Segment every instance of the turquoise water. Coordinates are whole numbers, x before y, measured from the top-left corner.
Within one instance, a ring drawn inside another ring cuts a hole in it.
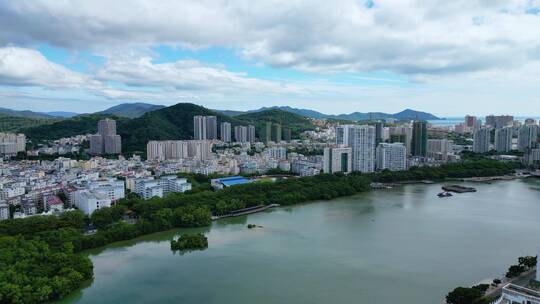
[[[471,184],[478,189],[477,193],[457,194],[453,197],[441,199],[436,197],[441,185],[409,185],[390,190],[382,190],[334,200],[277,209],[244,217],[222,220],[205,229],[174,230],[112,245],[89,253],[95,267],[95,280],[62,303],[334,303],[383,303],[426,304],[440,303],[445,293],[459,285],[470,285],[483,279],[500,276],[518,256],[536,254],[540,246],[540,180]],[[210,248],[181,255],[170,251],[169,240],[185,231],[207,233]],[[248,223],[263,225],[261,229],[246,229]]]
[[[443,127],[454,126],[456,125],[464,122],[464,117],[449,117],[449,118],[438,120],[429,120],[428,122],[435,126]],[[536,119],[537,123],[540,121],[540,117],[536,116],[528,117],[520,116],[516,116],[514,119],[522,122],[526,120],[524,119],[531,118]],[[479,117],[481,118],[483,123],[485,123],[485,117]]]

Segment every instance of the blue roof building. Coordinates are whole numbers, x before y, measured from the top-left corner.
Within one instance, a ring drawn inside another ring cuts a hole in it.
[[[219,190],[228,187],[236,185],[251,183],[253,181],[251,180],[241,176],[232,176],[234,177],[229,177],[213,179],[211,180],[211,184],[214,189]]]

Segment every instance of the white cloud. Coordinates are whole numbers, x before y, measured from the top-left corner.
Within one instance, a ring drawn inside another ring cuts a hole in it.
[[[98,84],[85,75],[75,72],[60,65],[47,60],[40,52],[30,49],[15,47],[5,47],[0,49],[0,84],[6,85],[25,86],[42,86],[50,88],[78,88],[92,86]]]
[[[148,46],[164,44],[197,48],[211,46],[221,46],[235,49],[247,59],[279,67],[290,67],[315,72],[389,70],[405,74],[422,74],[433,75],[466,73],[497,68],[510,69],[517,68],[538,60],[537,51],[540,46],[540,19],[538,1],[522,0],[467,0],[445,1],[404,0],[375,0],[373,8],[368,8],[363,1],[347,0],[325,1],[278,0],[268,1],[217,1],[213,0],[155,1],[136,0],[126,1],[29,1],[7,0],[0,4],[0,42],[20,44],[42,42],[69,48],[96,48]]]
[[[231,72],[220,66],[205,65],[195,60],[182,60],[170,63],[154,63],[151,57],[142,57],[135,59],[109,58],[97,72],[97,78],[104,81],[112,81],[119,82],[132,87],[159,87],[166,90],[175,91],[201,91],[229,93],[243,91],[257,92],[265,94],[286,93],[301,93],[302,89],[293,85],[249,77],[244,73]]]

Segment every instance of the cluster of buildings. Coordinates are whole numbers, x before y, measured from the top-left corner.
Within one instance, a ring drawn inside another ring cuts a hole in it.
[[[382,122],[378,122],[374,125],[338,125],[335,129],[335,145],[324,150],[324,173],[342,172],[347,173],[354,171],[369,173],[377,170],[404,171],[410,166],[420,163],[439,163],[456,160],[457,156],[454,152],[452,141],[444,139],[428,139],[428,124],[424,121],[415,121],[395,126],[385,126]]]
[[[191,189],[191,185],[186,179],[176,177],[181,173],[211,174],[233,176],[242,175],[260,175],[269,172],[288,172],[301,176],[310,176],[322,173],[348,173],[356,171],[367,173],[384,170],[401,171],[413,166],[429,165],[434,166],[459,160],[460,151],[467,149],[477,152],[518,150],[524,152],[523,161],[534,165],[540,162],[540,150],[538,146],[538,124],[531,119],[519,124],[508,116],[487,116],[485,125],[475,117],[466,115],[464,123],[456,127],[455,132],[462,126],[472,138],[470,146],[455,143],[447,138],[450,131],[430,126],[426,121],[378,122],[367,125],[348,124],[338,125],[325,121],[319,121],[316,130],[304,132],[301,139],[290,140],[288,133],[279,124],[271,122],[264,123],[258,134],[254,125],[233,126],[227,122],[219,123],[216,116],[194,116],[194,140],[152,140],[147,143],[147,159],[142,161],[139,157],[111,159],[95,157],[87,161],[78,161],[61,157],[53,161],[7,161],[0,164],[0,219],[15,212],[14,216],[20,217],[45,212],[61,212],[65,208],[77,208],[88,214],[100,208],[109,206],[125,196],[126,191],[131,191],[146,199],[156,196],[161,197],[171,192],[184,192]],[[79,148],[85,140],[89,140],[91,154],[111,154],[120,153],[121,138],[116,133],[115,120],[105,119],[98,122],[98,134],[79,136],[57,140],[47,147]],[[14,134],[8,135],[2,133],[2,142],[20,146],[16,149],[24,149],[24,136]],[[221,180],[222,185],[234,184],[242,179]],[[66,196],[61,205],[57,198],[62,197],[61,192]]]
[[[0,156],[11,156],[15,155],[19,152],[24,152],[26,149],[26,137],[24,134],[6,133],[0,132]]]

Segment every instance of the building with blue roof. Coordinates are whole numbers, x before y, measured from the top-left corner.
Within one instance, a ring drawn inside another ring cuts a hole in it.
[[[213,179],[212,178],[211,183],[212,187],[216,190],[220,190],[224,188],[242,184],[252,183],[250,182],[254,181],[241,176],[232,176],[234,177],[229,177]]]

